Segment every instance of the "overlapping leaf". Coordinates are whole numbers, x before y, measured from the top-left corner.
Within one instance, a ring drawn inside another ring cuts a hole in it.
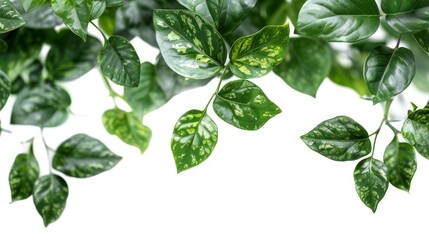
[[[42,29],[50,29],[62,24],[62,20],[54,14],[52,9],[49,3],[45,3],[28,12],[22,11],[21,13],[21,10],[25,10],[20,6],[16,6],[18,4],[19,4],[16,0],[15,4],[16,8],[21,14],[23,18],[26,22],[25,27],[27,28]]]
[[[87,31],[88,25],[91,19],[90,16],[90,9],[92,5],[92,1],[88,0],[51,0],[51,5],[53,10],[56,15],[62,19],[64,23],[71,31],[77,35],[84,41],[86,41],[87,35]]]
[[[23,7],[26,12],[31,11],[41,6],[45,3],[46,0],[21,0],[22,4]]]
[[[0,34],[11,31],[20,27],[24,25],[26,22],[15,8],[13,4],[8,0],[0,0]]]
[[[416,41],[421,48],[427,53],[429,53],[429,29],[426,29],[414,34],[413,35],[413,36]]]
[[[9,80],[6,74],[0,70],[0,110],[2,110],[2,109],[6,103],[10,95],[11,91],[11,85]]]
[[[408,117],[405,121],[402,128],[402,135],[408,143],[412,145],[421,155],[428,159],[429,159],[429,108],[426,108],[418,110],[409,113]]]
[[[386,18],[388,25],[398,33],[414,33],[429,28],[429,0],[409,0],[405,1],[399,0],[381,0],[381,7],[385,14],[386,12]]]
[[[90,19],[96,19],[100,17],[103,13],[105,10],[107,5],[106,0],[93,0],[93,2],[90,11]]]

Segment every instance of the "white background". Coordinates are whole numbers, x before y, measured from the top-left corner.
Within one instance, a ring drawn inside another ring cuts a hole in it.
[[[143,122],[153,130],[153,137],[149,149],[141,156],[136,148],[125,145],[115,137],[106,133],[101,122],[102,112],[114,106],[96,68],[80,79],[63,85],[71,93],[73,100],[71,109],[75,114],[63,126],[44,131],[48,144],[53,147],[76,133],[84,133],[103,140],[110,149],[124,158],[113,170],[89,179],[77,179],[65,177],[70,191],[66,209],[60,219],[46,228],[36,210],[31,198],[11,204],[8,175],[16,154],[27,150],[28,146],[19,142],[36,137],[36,152],[43,175],[49,172],[48,164],[37,127],[8,126],[13,97],[1,113],[2,126],[13,131],[13,135],[3,133],[0,139],[0,240],[19,239],[69,240],[82,239],[164,239],[189,240],[270,239],[427,239],[427,221],[429,214],[429,161],[419,157],[418,168],[409,194],[390,186],[375,215],[361,202],[354,189],[353,171],[357,162],[335,162],[321,156],[307,148],[299,138],[322,121],[340,115],[350,116],[363,125],[371,133],[376,129],[382,118],[382,108],[362,99],[351,90],[337,86],[326,80],[318,92],[317,100],[292,90],[280,79],[272,74],[260,79],[254,80],[283,111],[257,132],[245,132],[223,123],[210,108],[209,113],[219,126],[219,141],[211,157],[199,166],[177,175],[174,160],[170,150],[170,139],[173,127],[180,115],[191,109],[202,109],[215,89],[216,81],[212,81],[208,86],[186,92],[174,98],[162,108],[146,116]],[[422,108],[426,102],[428,96],[411,88],[404,93],[404,102],[395,101],[392,111],[404,114],[411,100]],[[157,51],[137,41],[133,41],[138,50],[141,61],[154,61]],[[390,131],[386,126],[382,131],[376,149],[376,158],[381,159],[385,147],[393,137]]]

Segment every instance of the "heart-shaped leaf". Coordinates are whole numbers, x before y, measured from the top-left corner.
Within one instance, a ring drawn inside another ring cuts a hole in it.
[[[0,70],[0,110],[2,110],[6,103],[10,95],[11,91],[11,85],[9,80],[6,74]]]
[[[409,143],[423,156],[429,160],[429,108],[425,108],[418,110],[409,113],[408,117],[405,121],[402,128],[402,135],[408,143]]]
[[[429,28],[429,0],[409,0],[405,1],[399,0],[381,0],[381,7],[385,14],[386,12],[386,18],[388,25],[398,33],[414,33]]]
[[[26,22],[15,8],[13,4],[8,0],[0,0],[0,34],[11,31],[20,27],[24,25]]]
[[[426,29],[414,34],[413,35],[413,36],[416,41],[421,48],[427,53],[429,53],[429,29]]]
[[[88,25],[91,19],[90,16],[90,9],[93,1],[87,0],[51,0],[51,5],[54,12],[57,16],[61,18],[66,26],[74,33],[80,37],[85,42],[87,38],[87,31]]]

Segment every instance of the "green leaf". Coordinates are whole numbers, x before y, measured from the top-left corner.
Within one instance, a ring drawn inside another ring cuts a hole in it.
[[[128,87],[136,87],[139,85],[140,71],[140,61],[138,56],[134,48],[128,40],[122,37],[118,36],[111,36],[105,44],[104,49],[98,53],[97,60],[103,75],[117,84]]]
[[[302,7],[307,0],[295,0],[293,1],[287,2],[287,14],[294,26],[297,26],[298,19],[298,15]],[[277,1],[276,2],[277,4]]]
[[[387,170],[386,166],[382,162],[371,157],[360,161],[357,165],[354,171],[355,188],[362,202],[374,212],[376,211],[378,204],[382,199],[387,191],[389,182],[388,183]]]
[[[121,6],[123,3],[124,5],[124,1],[122,0],[106,0],[107,6],[109,8]]]
[[[61,143],[54,155],[52,162],[54,169],[55,169],[71,177],[84,178],[91,177],[113,168],[122,158],[122,157],[116,155],[112,152],[100,141],[84,134],[77,134]]]
[[[30,152],[27,154],[19,154],[16,158],[10,171],[9,176],[9,183],[11,191],[11,197],[13,202],[25,199],[29,197],[33,194],[33,187],[35,183],[39,177],[39,166],[33,152],[33,146],[31,143]]]
[[[223,35],[227,35],[233,31],[241,25],[257,2],[256,0],[178,0],[178,2],[190,10],[198,14],[207,21],[215,26]]]
[[[389,26],[394,30],[399,33],[414,33],[429,28],[429,16],[428,12],[429,8],[429,0],[409,0],[405,1],[399,0],[381,0],[381,7],[385,14],[386,12],[386,19]]]
[[[412,179],[417,168],[416,155],[414,149],[410,144],[406,143],[399,142],[396,136],[392,141],[387,147],[384,153],[384,163],[387,168],[388,172],[388,178],[390,183],[394,186],[405,191],[409,191]]]
[[[0,53],[3,53],[7,51],[8,47],[8,43],[2,39],[0,39]]]
[[[280,113],[281,113],[281,109],[270,100],[258,86],[251,82],[246,80],[238,80],[227,83],[218,93],[213,103],[214,110],[219,117],[226,122],[240,129],[247,130],[258,130],[269,120]]]
[[[10,95],[11,91],[11,84],[6,74],[0,70],[0,111],[2,110],[6,103]]]
[[[92,6],[90,12],[90,18],[92,19],[96,19],[100,17],[102,15],[106,8],[107,2],[106,4],[106,0],[93,0]]]
[[[257,78],[267,74],[270,72],[284,60],[289,40],[289,25],[287,24],[280,26],[267,26],[254,34],[240,38],[234,42],[231,48],[230,55],[230,68],[234,75],[242,79]]]
[[[149,62],[145,62],[141,64],[140,77],[140,82],[139,87],[135,88],[130,88],[126,87],[124,90],[124,97],[127,102],[136,114],[137,116],[141,118],[148,113],[158,108],[167,102],[166,96],[163,90],[158,83],[157,78],[157,74],[155,66]]]
[[[92,36],[88,36],[87,41],[83,44],[81,40],[68,30],[61,30],[57,36],[56,43],[51,48],[46,58],[46,68],[50,76],[53,80],[68,81],[76,79],[82,76],[96,66],[97,62],[96,55],[102,49],[102,45],[100,41]]]
[[[384,46],[380,46],[372,50],[365,63],[364,68],[364,77],[368,88],[373,97],[373,103],[376,104],[380,102],[388,100],[405,90],[410,84],[415,75],[416,69],[414,55],[409,49],[403,48],[398,48],[392,49]]]
[[[222,69],[226,59],[226,55],[227,51],[222,37],[213,26],[206,22],[200,17],[189,11],[183,10],[154,10],[154,23],[156,31],[156,37],[162,54],[165,61],[172,70],[183,76],[195,79],[204,79],[213,77]]]
[[[57,175],[53,174],[49,174],[38,179],[34,186],[33,196],[33,200],[37,210],[43,219],[45,227],[54,222],[60,217],[63,212],[65,208],[69,192],[67,184],[63,178]]]
[[[321,39],[328,41],[345,42],[355,42],[369,37],[375,33],[379,27],[380,23],[380,14],[375,0],[349,0],[345,1],[331,0],[308,0],[303,6],[299,14],[296,29],[296,33],[303,35]]]
[[[133,113],[129,113],[116,108],[105,111],[102,117],[103,122],[104,126],[108,133],[115,135],[119,138],[124,142],[128,144],[137,147],[143,154],[149,145],[151,137],[151,130],[146,126],[142,124],[140,119],[136,117]]]
[[[45,82],[39,84],[35,87],[27,88],[20,92],[15,102],[12,112],[11,122],[12,124],[31,125],[42,127],[55,127],[60,125],[65,122],[68,116],[67,110],[71,103],[70,97],[66,91],[58,86]]]
[[[8,0],[0,0],[0,34],[11,31],[20,27],[24,25],[26,22],[15,8],[13,4]]]
[[[22,4],[23,7],[26,12],[32,11],[32,10],[37,8],[41,6],[45,3],[46,0],[21,0]]]
[[[279,66],[274,69],[274,72],[282,78],[289,86],[298,91],[309,95],[315,98],[318,89],[331,70],[331,55],[329,46],[325,42],[313,39],[301,38],[292,38],[284,61]]]
[[[62,19],[64,23],[72,32],[80,37],[84,41],[86,41],[87,35],[87,31],[88,25],[91,19],[90,16],[91,0],[51,0],[51,5],[53,10],[56,15]]]
[[[41,29],[50,29],[62,24],[62,20],[55,15],[49,3],[46,3],[40,6],[39,6],[35,9],[28,12],[23,11],[22,6],[15,6],[17,9],[21,14],[23,18],[26,22],[25,26],[26,28]]]
[[[369,136],[366,130],[358,123],[349,117],[343,116],[339,116],[332,119],[327,120],[321,123],[309,132],[301,137],[301,138],[308,147],[320,154],[330,159],[338,161],[343,161],[356,160],[371,153],[371,141],[369,140]]]
[[[416,41],[421,48],[427,53],[429,53],[429,29],[426,29],[414,34],[413,35],[413,36]]]
[[[402,135],[406,141],[410,144],[423,156],[429,160],[429,108],[425,108],[418,110],[409,113],[408,117],[405,121],[402,128]]]
[[[102,15],[98,18],[98,24],[101,29],[108,35],[114,35],[115,27],[115,21],[116,9],[114,8],[106,8]],[[120,35],[122,34],[117,34]]]
[[[198,165],[207,159],[211,154],[216,145],[218,138],[218,131],[217,126],[213,120],[206,113],[199,110],[190,110],[180,117],[174,128],[173,135],[171,142],[171,147],[176,164],[177,172],[178,173]]]

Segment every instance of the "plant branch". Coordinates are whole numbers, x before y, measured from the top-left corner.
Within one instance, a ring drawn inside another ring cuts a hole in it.
[[[109,80],[102,74],[101,74],[105,84],[114,103],[115,107],[117,107],[117,103],[115,97],[119,97],[122,98],[122,96],[115,92],[110,84]]]
[[[400,45],[401,41],[401,39],[402,35],[400,34],[399,34],[396,46],[395,45],[395,49],[398,49]]]
[[[225,67],[224,67],[223,71],[220,77],[215,91],[210,98],[203,111],[204,115],[207,111],[208,107],[213,99],[219,91],[223,80],[224,80],[226,73],[227,73],[228,65]]]
[[[379,126],[376,131],[372,134],[370,135],[372,136],[375,135],[373,143],[372,150],[371,158],[373,158],[375,151],[376,143],[380,132],[382,128],[385,123],[387,124],[388,122],[388,116],[393,99],[391,99],[387,101],[384,108],[384,112],[382,120]]]
[[[48,161],[49,168],[49,172],[52,173],[52,162],[50,156],[50,151],[56,152],[54,151],[56,150],[52,148],[48,146],[48,145],[45,139],[43,131],[43,128],[41,128],[41,138],[46,150],[46,153]]]
[[[101,34],[104,40],[104,42],[107,42],[108,39],[102,30],[92,21],[89,22],[101,33]]]

